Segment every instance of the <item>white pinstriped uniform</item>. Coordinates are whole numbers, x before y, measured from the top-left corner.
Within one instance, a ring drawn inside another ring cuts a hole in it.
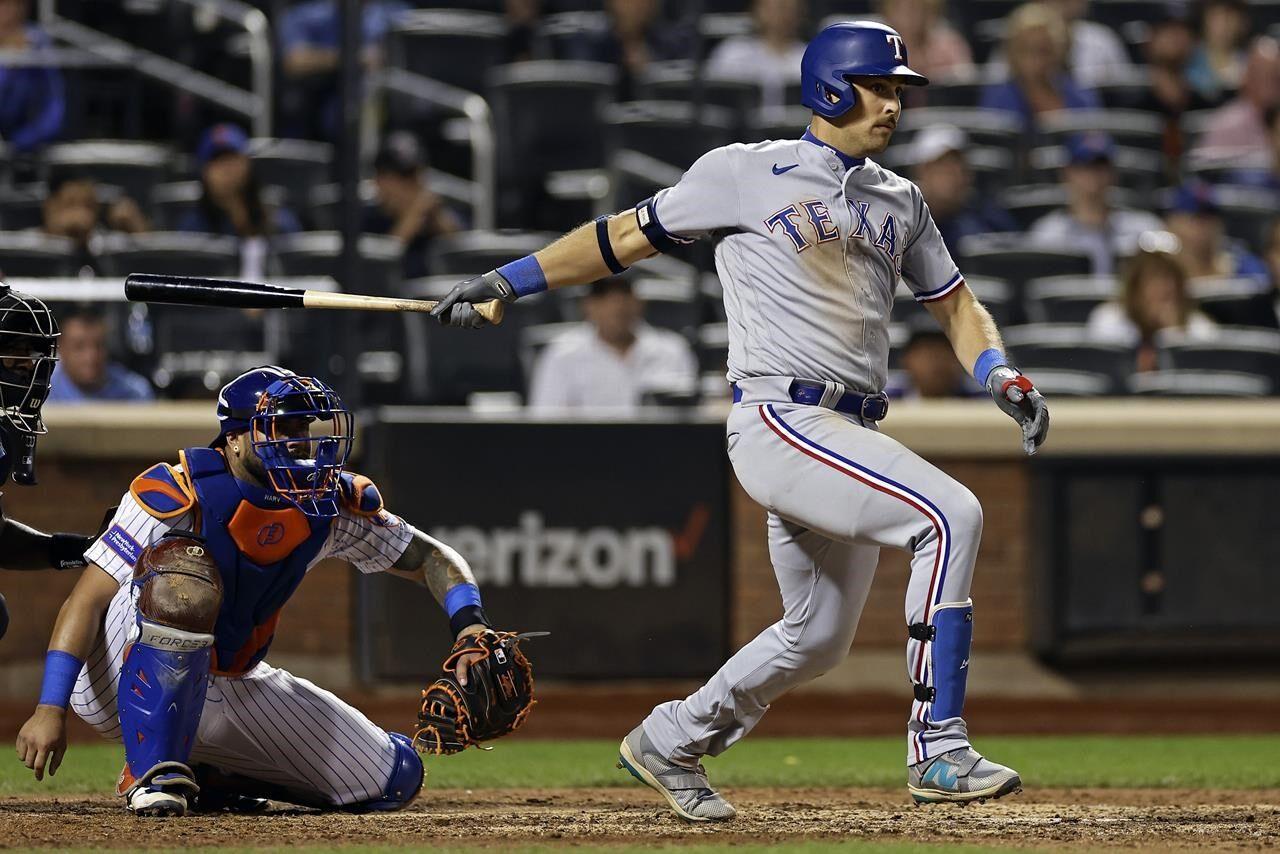
[[[272,783],[308,790],[340,806],[380,798],[392,772],[396,752],[387,733],[332,693],[263,661],[238,678],[212,675],[191,761]],[[117,710],[117,695],[123,652],[137,621],[132,592],[133,565],[101,538],[86,553],[87,558],[121,583],[105,615],[103,632],[80,673],[70,703],[77,714],[106,738],[119,741],[122,735]],[[342,509],[324,544],[308,568],[326,557],[344,558],[365,574],[390,568],[410,544],[414,528],[391,514],[384,525]],[[155,543],[169,530],[190,530],[194,520],[191,513],[167,520],[155,519],[127,492],[113,521],[143,548]]]
[[[901,281],[920,303],[943,299],[966,286],[914,184],[871,161],[847,158],[807,135],[804,139],[726,146],[703,155],[677,183],[638,208],[640,223],[679,243],[703,237],[713,240],[729,329],[728,377],[741,392],[727,423],[729,455],[738,478],[750,496],[768,510],[769,550],[783,599],[784,617],[736,653],[702,688],[684,700],[659,705],[643,724],[654,746],[668,759],[685,765],[724,751],[751,730],[774,700],[847,657],[882,547],[904,549],[913,555],[905,609],[906,624],[928,623],[941,606],[966,603],[982,528],[982,508],[969,490],[901,444],[877,432],[875,423],[832,410],[846,390],[870,395],[882,391],[887,376],[888,326],[894,291]],[[962,717],[933,720],[932,703],[916,700],[908,724],[909,765],[969,744]],[[935,685],[925,642],[907,639],[908,673],[913,684]],[[816,405],[796,404],[788,392],[793,379],[816,381],[825,389]]]

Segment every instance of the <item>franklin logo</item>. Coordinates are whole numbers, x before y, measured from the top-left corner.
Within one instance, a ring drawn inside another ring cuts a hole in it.
[[[190,556],[196,558],[203,557],[205,554],[205,550],[199,546],[190,546],[186,548],[186,553]]]
[[[257,542],[259,546],[268,546],[276,544],[282,541],[285,532],[282,524],[277,522],[273,522],[261,528],[258,533],[257,538]]]

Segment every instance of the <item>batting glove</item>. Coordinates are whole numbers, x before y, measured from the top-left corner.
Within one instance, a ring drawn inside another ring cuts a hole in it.
[[[430,315],[444,325],[465,328],[479,328],[489,323],[473,308],[476,304],[497,300],[510,304],[516,300],[517,295],[509,282],[495,270],[468,280],[457,285],[431,310]]]
[[[1009,366],[999,366],[992,370],[986,379],[986,389],[1000,409],[1015,420],[1021,427],[1024,451],[1029,455],[1034,455],[1047,436],[1050,420],[1048,407],[1043,397],[1028,378]]]

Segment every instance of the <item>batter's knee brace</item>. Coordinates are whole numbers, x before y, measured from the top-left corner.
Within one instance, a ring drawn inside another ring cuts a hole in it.
[[[973,609],[971,599],[964,602],[939,604],[934,610],[930,624],[919,623],[909,626],[909,637],[926,643],[930,662],[926,675],[925,684],[916,684],[914,690],[916,700],[932,704],[930,719],[943,720],[962,716],[965,696],[973,627]]]
[[[352,812],[387,811],[399,810],[410,804],[416,798],[423,784],[425,771],[421,758],[412,746],[412,741],[408,736],[393,732],[388,734],[395,749],[395,757],[392,771],[381,798],[350,805],[343,809]]]
[[[145,779],[151,769],[162,763],[187,763],[193,748],[207,689],[214,638],[213,631],[221,604],[222,590],[219,571],[200,540],[187,536],[168,536],[143,551],[135,567],[134,582],[138,607],[135,639],[126,647],[117,696],[117,701],[128,770],[134,778]]]

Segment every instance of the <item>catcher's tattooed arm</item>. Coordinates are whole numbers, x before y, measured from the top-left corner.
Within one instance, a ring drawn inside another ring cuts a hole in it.
[[[456,550],[420,531],[414,530],[413,537],[405,551],[388,572],[417,582],[426,587],[441,606],[449,609],[448,595],[450,590],[462,586],[478,590],[474,576],[467,562]],[[458,623],[454,628],[457,638],[485,632],[489,627],[481,609],[476,607],[460,609],[456,614],[451,614],[451,624]],[[467,655],[459,658],[455,670],[459,683],[464,687],[467,683],[467,669],[478,656]]]

